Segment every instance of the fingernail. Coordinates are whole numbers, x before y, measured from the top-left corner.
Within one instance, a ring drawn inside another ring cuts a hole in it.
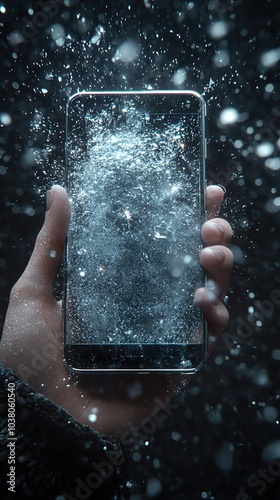
[[[209,222],[209,225],[211,229],[212,230],[216,232],[219,232],[219,234],[224,235],[224,231],[223,227],[218,224],[214,222]]]
[[[226,193],[226,189],[225,186],[221,185],[222,184],[218,184],[216,185],[222,189],[224,193]]]
[[[48,212],[50,209],[52,205],[54,197],[54,194],[52,190],[48,190],[46,196],[46,211]]]
[[[213,249],[212,247],[212,251],[219,262],[223,262],[225,260],[225,256],[223,252],[222,251],[218,249]]]

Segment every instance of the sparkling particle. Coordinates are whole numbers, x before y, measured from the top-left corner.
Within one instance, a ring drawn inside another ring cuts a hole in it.
[[[55,250],[51,250],[50,253],[50,258],[55,258],[57,255],[57,251]]]
[[[91,39],[89,43],[90,44],[95,45],[99,45],[100,42],[105,32],[105,30],[102,25],[98,25],[95,30],[95,33]]]
[[[132,217],[131,213],[127,210],[124,211],[124,216],[127,220],[131,220]]]

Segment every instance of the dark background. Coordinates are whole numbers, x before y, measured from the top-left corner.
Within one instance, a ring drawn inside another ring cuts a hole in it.
[[[0,268],[1,320],[3,324],[10,289],[25,267],[44,216],[46,190],[55,182],[63,182],[64,166],[65,108],[68,96],[79,90],[108,89],[193,89],[203,94],[208,104],[207,134],[208,138],[208,181],[223,183],[227,190],[223,214],[233,226],[234,236],[232,243],[236,261],[228,303],[231,319],[225,336],[211,360],[182,397],[181,405],[138,451],[131,459],[132,500],[151,498],[162,499],[280,499],[280,467],[263,479],[264,492],[259,484],[248,485],[248,477],[269,470],[272,462],[280,463],[280,396],[279,377],[280,355],[279,328],[279,213],[280,207],[279,178],[280,174],[279,37],[280,14],[277,1],[216,0],[191,2],[158,0],[79,2],[75,0],[36,2],[0,2],[1,44],[0,170],[1,188]],[[231,124],[221,123],[220,113],[227,108],[235,108],[237,119]],[[242,490],[248,495],[237,497]]]

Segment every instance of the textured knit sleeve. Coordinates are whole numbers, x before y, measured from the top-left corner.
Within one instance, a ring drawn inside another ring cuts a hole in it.
[[[35,392],[30,386],[19,380],[11,370],[4,368],[0,363],[0,496],[2,500],[15,499],[65,500],[112,499],[129,499],[127,483],[125,457],[121,444],[113,438],[100,434],[89,427],[79,423],[66,412],[44,396]]]

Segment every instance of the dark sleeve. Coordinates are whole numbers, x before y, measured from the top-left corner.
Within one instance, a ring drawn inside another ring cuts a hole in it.
[[[66,412],[44,396],[35,392],[30,386],[19,380],[11,370],[3,368],[0,362],[0,499],[6,499],[75,500],[102,499],[129,499],[127,483],[125,457],[121,444],[113,438],[100,434],[89,427],[79,423]],[[13,424],[13,392],[15,396],[15,430]],[[8,420],[8,400],[10,412]],[[13,482],[15,478],[15,487]]]

